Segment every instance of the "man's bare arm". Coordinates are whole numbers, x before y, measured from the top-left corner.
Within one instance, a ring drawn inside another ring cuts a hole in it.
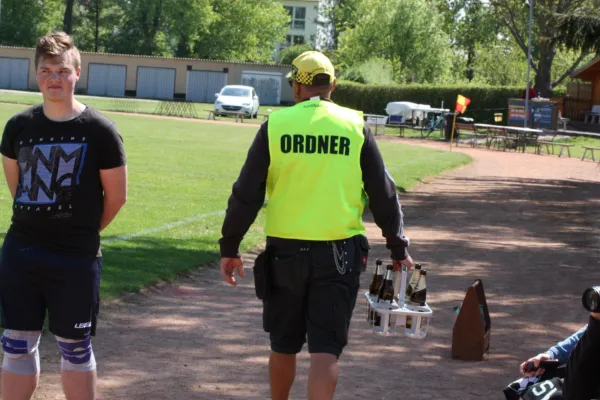
[[[104,192],[104,201],[103,212],[100,225],[100,232],[102,232],[112,221],[122,207],[126,203],[127,197],[127,166],[126,165],[115,168],[100,171],[101,182]]]
[[[7,157],[3,155],[2,158],[2,162],[6,181],[13,199],[15,198],[18,184],[19,174],[19,169],[17,160]]]

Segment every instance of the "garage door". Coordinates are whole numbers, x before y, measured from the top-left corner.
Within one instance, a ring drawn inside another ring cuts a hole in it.
[[[281,94],[281,85],[282,77],[281,73],[242,71],[242,85],[251,86],[255,89],[259,97],[259,101],[261,105],[276,105],[280,104]]]
[[[3,89],[28,90],[29,60],[29,59],[10,58],[0,57],[0,88]]]
[[[175,69],[143,67],[138,67],[137,90],[137,97],[159,99],[172,99],[174,96],[175,74]]]
[[[205,103],[213,103],[215,99],[215,93],[219,93],[226,84],[227,80],[227,73],[210,71],[188,71],[187,82],[186,99],[189,101]]]
[[[88,79],[88,94],[100,96],[122,97],[125,95],[126,67],[121,65],[89,64]]]

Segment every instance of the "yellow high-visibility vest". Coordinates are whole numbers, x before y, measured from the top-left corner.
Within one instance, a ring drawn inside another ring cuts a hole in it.
[[[265,231],[267,236],[304,240],[338,240],[365,233],[362,217],[367,197],[364,191],[360,162],[361,150],[365,139],[363,132],[364,123],[362,112],[339,106],[331,102],[318,99],[305,101],[271,114],[268,123],[268,135],[270,159],[267,181],[267,199]]]

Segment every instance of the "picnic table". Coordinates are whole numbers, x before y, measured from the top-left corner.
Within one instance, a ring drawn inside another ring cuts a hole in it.
[[[515,149],[518,150],[520,146],[523,152],[525,152],[527,144],[537,144],[537,139],[538,135],[543,134],[545,131],[541,129],[510,126],[505,126],[489,124],[475,124],[476,127],[485,129],[492,132],[488,146],[490,146],[494,139],[499,139],[503,141],[506,149],[506,144],[510,142],[514,143]]]

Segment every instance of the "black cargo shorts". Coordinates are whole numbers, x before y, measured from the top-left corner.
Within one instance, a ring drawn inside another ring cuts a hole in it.
[[[355,305],[360,284],[360,275],[366,267],[369,246],[366,237],[359,235],[345,240],[331,241],[308,241],[268,238],[267,242],[270,288],[268,296],[263,301],[263,329],[270,334],[271,349],[276,353],[295,354],[301,351],[304,344],[308,341],[309,353],[327,353],[339,357],[347,343],[350,322]]]

